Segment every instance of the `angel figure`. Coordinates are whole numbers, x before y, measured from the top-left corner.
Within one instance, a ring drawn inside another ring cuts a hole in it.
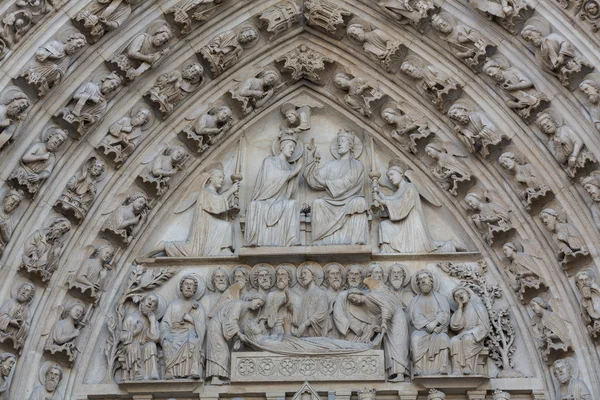
[[[282,86],[280,73],[276,69],[267,67],[256,75],[252,77],[247,78],[240,82],[230,91],[232,98],[242,103],[243,114],[246,115],[261,108],[270,101],[276,92]]]
[[[200,257],[222,255],[232,255],[234,248],[233,223],[223,219],[222,216],[232,209],[234,194],[239,191],[239,182],[234,182],[230,188],[221,192],[224,181],[224,173],[222,164],[218,163],[210,166],[199,177],[198,184],[191,186],[190,190],[200,187],[200,191],[188,194],[189,199],[174,212],[179,214],[194,206],[194,213],[188,239],[183,241],[163,241],[150,251],[147,257],[154,257],[164,252],[167,257]]]
[[[173,176],[183,169],[185,162],[189,156],[187,152],[182,146],[174,145],[169,145],[163,150],[161,154],[156,155],[151,161],[145,162],[149,164],[142,172],[139,176],[142,182],[146,184],[154,190],[157,196],[162,196],[169,188],[169,181]]]
[[[35,231],[28,237],[23,245],[23,249],[22,264],[20,268],[24,268],[30,273],[35,273],[40,275],[43,282],[49,281],[55,271],[58,267],[58,263],[66,242],[66,235],[71,229],[71,223],[65,218],[55,218],[50,221],[46,227]]]
[[[543,198],[552,193],[550,187],[544,182],[536,168],[531,164],[519,159],[515,153],[509,151],[502,154],[498,160],[501,166],[512,175],[514,175],[515,181],[526,187],[519,192],[519,196],[524,203],[526,209],[530,210],[533,203],[538,200]]]
[[[530,305],[533,311],[532,324],[534,335],[538,343],[538,347],[545,362],[550,363],[549,356],[553,355],[556,356],[560,352],[568,352],[572,350],[572,346],[568,328],[568,322],[563,319],[558,313],[554,312],[547,301],[540,297],[536,297],[531,300]]]
[[[391,73],[396,73],[400,66],[408,51],[407,47],[399,41],[395,40],[392,36],[378,28],[374,28],[363,21],[359,19],[353,19],[348,24],[346,31],[348,38],[353,42],[360,45],[369,58],[379,63],[386,72]]]
[[[425,151],[428,156],[434,160],[434,164],[430,168],[434,178],[443,189],[448,191],[455,196],[457,195],[458,183],[470,181],[472,174],[470,170],[459,158],[465,158],[468,156],[448,143],[431,142],[425,147]]]
[[[198,149],[198,153],[202,153],[207,150],[210,146],[218,142],[223,136],[229,132],[234,122],[231,109],[227,106],[223,105],[219,105],[210,108],[207,112],[196,118],[193,123],[182,131],[180,135],[181,138],[196,145]]]
[[[469,208],[472,212],[471,219],[474,224],[483,234],[488,244],[492,245],[495,238],[501,234],[508,232],[514,229],[511,224],[509,211],[499,195],[493,191],[489,190],[482,190],[478,188],[473,188],[465,197],[465,201]]]
[[[524,305],[526,302],[525,296],[528,291],[534,292],[543,287],[547,287],[541,276],[540,268],[538,262],[539,258],[518,248],[517,245],[511,242],[508,242],[503,245],[503,253],[509,262],[505,270],[509,279],[510,285],[517,294]]]
[[[523,0],[468,0],[469,3],[475,8],[486,15],[490,20],[494,20],[510,32],[514,34],[516,33],[516,26],[526,18],[530,13],[530,6]]]
[[[74,175],[69,180],[65,189],[54,205],[61,211],[72,213],[77,220],[82,220],[86,216],[94,201],[97,193],[97,186],[100,181],[104,179],[106,171],[106,167],[103,161],[94,156],[86,161],[78,172]]]
[[[175,70],[161,74],[156,80],[154,85],[147,93],[152,101],[158,104],[161,112],[164,118],[171,113],[177,105],[191,93],[198,89],[203,83],[203,75],[204,69],[200,64],[195,62],[187,65],[181,70]]]
[[[427,138],[431,133],[428,122],[425,117],[414,112],[408,113],[403,109],[407,109],[393,102],[388,102],[382,106],[381,113],[381,117],[387,124],[396,127],[391,131],[391,136],[400,143],[401,147],[406,149],[414,154],[418,154],[417,144],[417,140]],[[405,139],[408,135],[408,141]]]
[[[84,323],[85,309],[84,304],[79,301],[74,301],[64,307],[60,306],[61,316],[60,320],[56,322],[49,332],[45,345],[44,350],[52,354],[63,353],[71,364],[74,362],[77,355],[80,351],[75,344],[75,340],[80,336]]]
[[[584,238],[576,227],[566,221],[566,217],[559,214],[554,208],[546,208],[540,212],[539,216],[542,222],[548,231],[553,233],[553,239],[559,247],[557,254],[558,261],[564,266],[569,262],[580,256],[588,256],[589,252],[585,244]]]
[[[469,101],[463,100],[459,100],[450,107],[448,111],[448,117],[455,122],[454,133],[469,152],[473,153],[477,151],[485,158],[489,155],[488,146],[497,146],[501,144],[503,138],[508,138],[494,123],[486,113],[476,108],[476,106]]]
[[[12,236],[14,223],[12,219],[12,215],[22,202],[24,195],[23,191],[12,189],[4,194],[0,208],[0,258]]]
[[[574,278],[575,284],[581,296],[580,304],[581,308],[581,315],[583,320],[587,326],[587,330],[592,338],[597,338],[600,333],[600,288],[596,282],[596,275],[593,269],[587,269],[577,273]]]
[[[348,74],[339,71],[334,77],[334,83],[336,87],[347,92],[344,98],[345,103],[351,108],[366,117],[370,118],[372,115],[371,103],[382,98],[383,94],[378,88],[371,83],[364,77],[354,77]]]
[[[281,108],[281,112],[285,118],[285,123],[280,126],[280,131],[286,129],[291,131],[294,133],[299,133],[305,131],[310,130],[311,126],[311,117],[313,109],[319,109],[323,107],[320,103],[314,103],[308,104],[304,103],[297,105],[291,102],[282,104]]]
[[[145,194],[138,192],[127,196],[120,206],[116,209],[112,211],[110,216],[105,222],[102,228],[102,232],[117,238],[124,244],[129,244],[135,238],[146,222],[148,214],[150,210],[147,198]]]
[[[378,3],[379,7],[382,8],[385,13],[400,24],[409,24],[415,27],[420,32],[424,32],[430,17],[433,12],[437,8],[433,0],[385,0]]]
[[[422,207],[421,198],[426,199],[432,206],[441,207],[441,204],[429,187],[420,183],[413,171],[408,169],[399,160],[395,159],[390,161],[387,176],[396,191],[390,195],[386,195],[380,192],[378,188],[373,192],[373,200],[383,205],[389,214],[389,219],[381,222],[379,226],[379,243],[382,253],[428,253],[437,252],[444,253],[457,251],[455,244],[451,240],[445,241],[438,241],[434,240],[427,226],[427,222]]]
[[[78,271],[71,273],[68,278],[68,283],[69,289],[75,288],[85,295],[89,290],[89,297],[96,302],[100,299],[100,296],[104,288],[104,281],[109,270],[113,268],[112,264],[115,258],[115,250],[111,244],[106,244],[95,248],[89,256],[89,258],[83,262]]]

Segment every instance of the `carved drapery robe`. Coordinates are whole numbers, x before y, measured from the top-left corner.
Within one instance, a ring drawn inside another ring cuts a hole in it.
[[[557,223],[555,233],[554,231],[553,237],[558,243],[560,247],[560,252],[569,255],[578,251],[587,252],[587,248],[581,234],[575,226],[569,223]]]
[[[252,199],[248,206],[246,214],[245,241],[245,246],[294,246],[300,244],[300,203],[294,199],[298,191],[298,184],[299,174],[291,178],[295,166],[277,156],[272,156],[264,159],[258,174]]]
[[[569,380],[568,384],[564,385],[559,385],[557,389],[556,396],[556,400],[591,400],[593,399],[587,386],[582,380],[573,377]]]
[[[28,304],[22,304],[12,298],[5,301],[0,309],[0,337],[4,338],[8,337],[12,338],[15,344],[24,342],[29,332],[29,325],[28,320],[30,311]],[[19,329],[9,324],[12,319],[21,320],[20,327]]]
[[[509,103],[509,107],[523,110],[523,116],[528,117],[532,110],[540,106],[542,102],[547,102],[549,100],[545,93],[538,91],[528,77],[527,77],[517,68],[510,67],[502,71],[502,73],[504,80],[503,84],[518,85],[528,83],[532,85],[526,89],[506,90],[512,101]]]
[[[54,353],[55,352],[65,351],[67,355],[70,359],[74,359],[78,350],[75,346],[74,340],[79,336],[79,331],[72,319],[67,317],[68,318],[61,319],[54,324],[51,330],[44,348]]]
[[[151,68],[152,63],[139,59],[139,55],[149,56],[161,52],[153,45],[153,36],[147,33],[142,33],[135,37],[127,47],[126,52],[116,57],[116,63],[125,71],[129,79],[133,79]]]
[[[37,192],[46,179],[43,175],[50,175],[56,162],[55,154],[47,149],[46,143],[38,142],[30,146],[19,162],[18,166],[11,173],[8,180],[15,180],[22,186],[26,187],[29,193],[33,194]],[[23,161],[28,157],[36,158],[44,155],[48,155],[47,160]],[[29,177],[39,177],[40,179],[36,181],[30,181]]]
[[[0,256],[3,254],[4,250],[10,239],[12,235],[13,227],[12,219],[10,214],[7,215],[4,211],[2,207],[0,207]]]
[[[318,163],[314,161],[307,166],[304,175],[307,182],[313,189],[326,191],[328,196],[312,201],[312,218],[311,223],[313,244],[320,245],[347,244],[347,245],[366,244],[368,236],[367,205],[363,195],[365,172],[365,168],[361,162],[351,156],[345,159],[330,160],[320,169]]]
[[[474,301],[472,297],[467,304],[463,306],[462,313],[455,311],[450,321],[450,328],[454,331],[459,333],[450,340],[451,355],[454,362],[457,362],[461,368],[467,367],[474,373],[478,373],[477,368],[477,357],[484,347],[484,341],[490,331],[490,325],[488,313],[484,305],[479,301]],[[475,296],[475,293],[470,296]]]
[[[49,242],[47,237],[48,233],[43,230],[37,230],[25,241],[24,247],[24,251],[22,259],[23,263],[29,268],[38,269],[42,272],[45,280],[49,280],[56,268],[64,245],[60,238],[55,240],[54,242]],[[34,260],[36,256],[38,260]]]
[[[65,50],[65,45],[59,41],[50,41],[37,50],[35,59],[28,67],[25,71],[24,75],[28,81],[37,85],[43,85],[47,87],[44,93],[49,89],[49,84],[60,81],[70,64],[71,59]]]
[[[216,68],[214,72],[219,74],[233,66],[238,60],[243,51],[243,49],[238,40],[238,33],[233,30],[231,31],[225,32],[211,40],[204,50],[209,58],[211,64],[214,64]]]
[[[103,139],[101,144],[105,146],[112,147],[120,146],[120,154],[115,156],[117,159],[124,160],[128,158],[133,152],[137,146],[137,141],[142,135],[142,131],[141,126],[134,126],[131,117],[123,117],[109,127],[109,134]]]
[[[102,24],[98,24],[96,28],[92,30],[92,34],[101,35],[100,31],[117,29],[119,27],[128,19],[132,11],[132,9],[129,1],[125,0],[113,0],[109,1],[103,0],[99,0],[91,4],[88,11],[99,19],[104,19],[106,22]]]
[[[87,171],[78,176],[74,176],[67,182],[67,190],[65,191],[65,195],[69,196],[71,202],[75,202],[79,204],[83,210],[88,210],[95,198],[96,194],[96,186],[98,178],[93,176]]]
[[[300,311],[297,322],[299,326],[304,323],[308,322],[307,326],[301,336],[312,337],[326,337],[329,330],[329,304],[327,294],[324,290],[313,283],[309,289],[303,293],[300,307]]]
[[[207,331],[206,360],[206,376],[210,377],[214,376],[226,378],[230,377],[230,360],[231,356],[228,342],[240,332],[240,321],[245,308],[245,301],[233,300],[222,305],[216,312],[213,317],[208,323]]]
[[[377,315],[365,307],[351,303],[348,299],[349,292],[346,290],[339,293],[333,304],[333,320],[338,331],[342,334],[344,339],[355,342],[369,342],[377,325]],[[359,329],[363,334],[359,335],[351,329],[355,327]]]
[[[17,124],[16,117],[10,117],[8,114],[8,109],[6,105],[0,104],[0,149],[11,139],[17,128]]]
[[[495,125],[491,120],[487,114],[481,111],[469,112],[469,123],[465,126],[459,126],[459,131],[461,135],[459,138],[464,145],[472,152],[475,152],[474,144],[480,142],[483,148],[492,145],[496,145],[500,144],[502,140],[502,136]]]
[[[92,124],[96,123],[104,114],[107,107],[107,103],[106,99],[101,91],[101,87],[97,84],[93,82],[88,82],[78,88],[73,97],[76,102],[83,98],[87,99],[81,110],[72,109],[71,112],[73,115],[77,116],[80,121],[80,125],[87,123]]]
[[[573,46],[567,39],[560,35],[555,33],[552,33],[542,39],[542,43],[539,50],[539,54],[543,67],[544,67],[551,71],[557,71],[555,70],[563,65],[558,62],[558,56],[563,55],[566,59],[575,57],[575,51]]]
[[[265,305],[261,311],[261,316],[266,317],[266,328],[272,336],[290,335],[292,332],[292,326],[295,321],[294,316],[300,311],[301,297],[295,293],[292,289],[288,288],[282,290],[276,289],[267,294]],[[291,303],[291,311],[285,303],[288,295]]]
[[[35,387],[30,396],[28,400],[63,400],[63,398],[60,394],[58,390],[54,390],[53,392],[48,392],[43,384]]]
[[[125,372],[129,374],[129,380],[144,380],[159,379],[158,352],[156,344],[160,339],[158,322],[151,323],[148,318],[138,311],[127,316],[123,322],[123,329],[121,333],[121,341],[124,347],[125,357]]]
[[[581,303],[582,313],[582,317],[586,324],[590,324],[592,329],[594,329],[596,324],[600,324],[600,290],[597,285],[593,284],[589,289],[589,293],[582,296]]]
[[[576,145],[583,146],[583,141],[569,126],[565,125],[557,128],[556,132],[550,139],[548,143],[551,152],[558,163],[562,164],[566,164],[573,153]],[[594,156],[585,148],[581,147],[579,154],[577,156],[577,160],[573,168],[573,170],[584,167],[586,162],[595,160]],[[574,170],[571,175],[574,176]]]

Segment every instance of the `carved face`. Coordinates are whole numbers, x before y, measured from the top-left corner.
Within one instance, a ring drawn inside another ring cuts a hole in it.
[[[584,185],[584,188],[586,191],[594,201],[600,201],[600,188],[597,186],[589,183]]]
[[[106,264],[110,262],[114,256],[114,250],[113,248],[109,246],[105,246],[99,250],[99,252],[98,256],[102,264]]]
[[[157,310],[159,304],[158,297],[152,294],[147,296],[142,300],[141,311],[143,315],[147,316]],[[193,291],[193,286],[192,289]]]
[[[344,155],[348,153],[350,150],[350,140],[347,138],[343,136],[338,136],[337,140],[338,148],[338,152],[340,155]]]
[[[534,30],[528,29],[526,29],[522,31],[521,35],[523,39],[537,47],[540,47],[542,43],[542,38],[543,40],[541,33]]]
[[[502,167],[507,170],[509,170],[509,171],[514,169],[516,165],[515,161],[511,158],[507,157],[502,157],[502,155],[499,159],[499,162]]]
[[[73,38],[66,43],[64,47],[65,47],[65,51],[67,54],[71,54],[75,52],[77,50],[83,47],[87,44],[85,39],[82,37],[75,37],[77,38]]]
[[[426,273],[422,273],[417,276],[417,284],[419,288],[422,293],[426,294],[430,293],[433,289],[433,281],[430,275]]]
[[[276,284],[278,289],[282,290],[289,286],[290,278],[289,274],[287,270],[283,268],[280,268],[276,270]]]
[[[227,276],[225,272],[225,271],[218,269],[213,275],[213,282],[216,289],[220,292],[224,292],[227,288],[228,287],[227,280]]]
[[[64,136],[58,132],[51,135],[46,144],[46,147],[48,151],[53,152],[57,150],[63,144],[65,140],[65,136]]]
[[[11,213],[19,206],[20,202],[15,196],[12,196],[8,195],[10,196],[5,196],[3,200],[3,209],[6,214],[10,214]]]
[[[557,223],[557,217],[548,213],[543,213],[539,216],[542,222],[550,231],[554,231]]]
[[[382,282],[384,281],[384,274],[383,269],[381,266],[377,265],[372,270],[370,276],[372,278]]]
[[[599,14],[600,11],[597,4],[595,2],[591,1],[585,5],[585,11],[591,15],[591,16],[595,16]]]
[[[220,170],[216,169],[218,170],[213,171],[210,178],[210,182],[213,187],[217,189],[219,189],[223,187],[224,179],[224,173]]]
[[[246,44],[250,43],[257,39],[257,32],[253,29],[244,29],[239,33],[238,38],[239,43],[243,45]]]
[[[577,277],[576,285],[581,292],[584,298],[590,298],[591,296],[591,291],[590,289],[592,285],[592,278],[586,273],[580,273]]]
[[[247,276],[242,269],[236,269],[234,273],[234,279],[235,283],[240,283],[244,289],[244,286],[245,288],[248,281],[248,280]]]
[[[4,377],[8,377],[12,371],[13,368],[16,362],[16,361],[15,357],[7,357],[0,366],[0,374]]]
[[[454,292],[453,297],[453,298],[457,303],[461,304],[465,304],[469,301],[470,297],[468,291],[464,289],[459,289]]]
[[[67,221],[63,221],[61,220],[53,226],[53,227],[49,234],[49,239],[57,239],[61,237],[70,230],[70,223]]]
[[[257,310],[261,308],[264,304],[264,300],[259,298],[254,298],[256,299],[251,300],[250,304],[248,308],[251,310]]]
[[[342,284],[342,273],[339,267],[336,266],[329,269],[327,276],[330,287],[335,290],[339,290],[341,288]]]
[[[18,289],[17,293],[16,298],[19,303],[25,303],[29,301],[29,300],[32,296],[35,289],[33,285],[27,284],[25,285],[21,285]]]
[[[301,273],[300,280],[301,278],[301,283],[305,286],[309,285],[314,279],[314,276],[312,272],[309,268],[304,268]]]
[[[344,74],[343,73],[339,73],[335,75],[334,80],[335,85],[340,88],[345,88],[349,85],[349,81],[348,77]]]
[[[136,114],[131,120],[132,125],[136,126],[141,126],[145,124],[149,121],[150,115],[150,111],[144,108],[140,110],[136,113]]]
[[[554,368],[554,375],[558,381],[562,384],[567,383],[570,379],[571,371],[569,365],[564,361],[560,360],[555,363]]]
[[[171,155],[171,157],[172,161],[177,162],[182,161],[186,153],[185,152],[182,148],[177,148],[176,151],[175,149]]]
[[[600,94],[597,88],[585,82],[579,85],[580,90],[584,92],[588,98],[589,101],[594,105],[598,104],[600,101]]]
[[[433,159],[438,159],[439,157],[439,151],[433,147],[431,146],[426,146],[425,149],[426,154]]]
[[[550,117],[546,116],[539,121],[539,125],[541,130],[544,134],[551,135],[555,134],[557,129],[557,125]]]
[[[347,282],[349,287],[351,288],[355,288],[359,287],[362,281],[362,276],[361,271],[359,268],[355,266],[350,268],[347,273]]]
[[[97,177],[101,175],[103,173],[104,169],[104,165],[101,161],[97,160],[91,164],[88,171],[92,177]]]
[[[263,80],[265,85],[270,86],[274,85],[277,81],[278,80],[278,76],[276,73],[272,72],[273,73],[268,73],[264,75]]]
[[[512,259],[514,255],[515,251],[514,250],[511,246],[505,245],[503,247],[503,253],[507,258]]]
[[[452,107],[448,113],[448,116],[455,121],[459,122],[459,123],[464,125],[468,124],[469,120],[469,116],[467,110],[461,107]]]
[[[393,185],[398,186],[400,185],[403,179],[403,175],[396,169],[389,169],[386,174],[388,178]]]
[[[397,290],[401,289],[404,278],[404,273],[401,268],[395,267],[391,267],[390,272],[389,281],[393,289]]]
[[[23,99],[16,99],[11,102],[7,105],[7,113],[9,117],[15,117],[19,115],[25,111],[29,106],[29,102],[27,99],[21,98]]]
[[[48,392],[54,392],[56,389],[62,378],[62,373],[58,368],[54,367],[51,367],[47,372],[45,378],[45,387]]]
[[[465,199],[465,201],[471,210],[480,210],[481,208],[481,201],[475,196],[471,195],[467,195]]]
[[[262,269],[258,272],[257,277],[257,279],[259,287],[264,290],[269,290],[271,287],[271,277],[268,270],[264,269]]]
[[[230,120],[232,116],[231,114],[231,110],[228,108],[223,108],[219,110],[216,115],[217,119],[218,122],[223,123],[224,123]]]
[[[190,81],[196,81],[199,79],[203,72],[203,68],[198,64],[190,64],[182,71],[182,75],[183,79]]]
[[[75,321],[80,321],[83,317],[85,311],[83,307],[84,306],[78,305],[72,307],[69,313],[69,316]]]
[[[433,27],[438,31],[445,34],[452,32],[453,28],[451,24],[441,16],[437,15],[434,19],[433,17],[431,22]]]
[[[365,42],[366,40],[366,34],[364,28],[360,25],[352,25],[347,29],[347,33],[350,38],[359,42]]]
[[[103,95],[107,95],[115,91],[120,85],[120,81],[115,78],[110,78],[104,80],[101,85],[101,92]]]
[[[531,302],[531,307],[534,313],[539,316],[542,316],[544,309],[538,302],[534,301]]]
[[[293,126],[298,124],[299,122],[299,117],[297,112],[293,111],[288,111],[285,116],[285,117],[289,124]]]
[[[147,205],[147,200],[143,197],[139,197],[133,201],[132,206],[133,209],[136,214],[140,213],[145,209]]]
[[[195,280],[188,278],[186,279],[185,279],[181,286],[181,291],[184,298],[189,299],[193,297],[195,293],[196,289],[196,284]]]
[[[281,143],[281,152],[284,156],[286,159],[290,159],[292,156],[295,150],[296,145],[294,141],[290,140],[286,140]]]
[[[503,70],[496,66],[489,66],[485,71],[486,75],[487,75],[493,79],[498,82],[502,82],[504,79]]]
[[[165,31],[161,31],[156,33],[155,33],[152,38],[152,43],[155,47],[159,47],[167,43],[171,38],[171,36],[169,32]]]
[[[410,77],[418,80],[423,79],[424,75],[422,70],[417,66],[412,63],[407,61],[403,63],[401,67],[401,71]]]
[[[384,121],[388,124],[395,124],[396,120],[396,116],[394,111],[391,108],[387,108],[382,111],[381,116]]]

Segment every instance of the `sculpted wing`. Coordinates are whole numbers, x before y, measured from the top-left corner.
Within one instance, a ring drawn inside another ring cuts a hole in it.
[[[411,170],[406,170],[405,175],[416,187],[421,197],[422,197],[426,200],[431,204],[437,207],[441,207],[442,205],[432,190],[429,186],[420,182],[415,172]]]

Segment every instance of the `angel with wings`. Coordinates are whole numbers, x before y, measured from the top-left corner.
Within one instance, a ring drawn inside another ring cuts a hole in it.
[[[513,229],[510,219],[509,209],[498,194],[492,190],[483,189],[475,187],[465,197],[465,202],[472,213],[470,218],[474,224],[484,236],[488,244],[492,245],[495,238],[501,233],[508,232]]]
[[[470,181],[472,174],[470,170],[459,158],[465,158],[468,156],[450,143],[431,142],[425,148],[426,154],[436,162],[430,168],[435,179],[442,188],[449,191],[452,195],[457,196],[458,184],[465,181]]]
[[[456,252],[456,247],[452,241],[437,241],[433,239],[429,231],[422,207],[421,197],[436,207],[442,206],[427,186],[419,183],[413,171],[405,168],[399,160],[391,160],[387,173],[388,178],[396,190],[392,195],[386,195],[375,189],[373,198],[385,207],[389,215],[389,220],[382,221],[379,226],[379,242],[382,253],[420,253],[443,252]]]
[[[568,326],[568,322],[557,312],[553,311],[553,309],[547,301],[540,297],[536,297],[530,301],[530,305],[534,314],[532,317],[532,325],[535,337],[538,342],[538,347],[542,354],[545,361],[548,362],[548,358],[551,353],[555,353],[559,351],[566,352],[572,350],[572,346]]]

